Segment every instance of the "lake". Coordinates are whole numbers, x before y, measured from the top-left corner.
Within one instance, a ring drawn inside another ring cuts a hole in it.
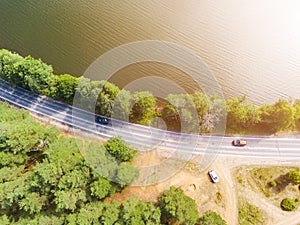
[[[0,0],[0,48],[6,48],[17,52],[23,55],[31,55],[53,65],[56,73],[69,73],[76,76],[81,76],[93,61],[106,52],[118,46],[132,42],[147,40],[157,40],[169,42],[185,47],[202,59],[213,73],[221,87],[226,98],[238,96],[245,94],[256,104],[271,103],[280,98],[300,98],[300,13],[300,3],[296,1],[273,1],[269,0],[261,1],[239,1],[229,0],[225,1],[193,0],[154,0],[150,1],[142,0],[105,1],[101,0],[21,0],[17,1]],[[165,64],[149,62],[145,62],[128,66],[115,73],[111,81],[122,87],[128,86],[137,79],[147,76],[160,76],[173,81],[189,91],[197,89],[197,85],[181,70]],[[151,84],[161,89],[165,89],[165,84],[161,82]]]

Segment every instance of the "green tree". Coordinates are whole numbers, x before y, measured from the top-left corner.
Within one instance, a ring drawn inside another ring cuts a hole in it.
[[[200,108],[202,103],[199,96],[194,98],[198,100],[196,106],[193,101],[193,95],[186,94],[177,94],[179,95],[170,94],[167,98],[168,102],[165,106],[162,111],[162,118],[166,121],[168,126],[178,131],[185,132],[191,132],[198,133],[199,129],[200,119],[196,111],[199,110],[200,115],[202,112]]]
[[[119,166],[117,171],[116,178],[116,182],[120,184],[123,187],[132,183],[139,175],[139,170],[130,164],[126,162],[122,162]]]
[[[82,77],[80,77],[76,89],[76,99],[75,106],[91,111],[95,111],[96,113],[110,117],[112,114],[112,112],[114,101],[120,91],[118,87],[113,84],[106,81],[92,81],[89,79]]]
[[[54,85],[54,79],[53,70],[51,66],[47,65],[40,60],[35,59],[30,56],[26,56],[23,60],[14,63],[12,71],[10,75],[10,79],[15,85],[23,87],[35,93],[38,93],[44,95],[49,96],[53,91],[51,90]]]
[[[63,74],[65,75],[61,75],[57,76],[55,84],[55,92],[50,94],[56,99],[72,105],[74,97],[75,96],[76,88],[77,87],[79,82],[79,78],[77,78],[68,74]]]
[[[0,129],[1,133],[0,144],[0,224],[19,224],[23,225],[54,224],[114,224],[119,220],[119,203],[105,203],[96,200],[102,199],[119,191],[127,184],[131,183],[138,173],[137,169],[128,163],[120,163],[106,151],[105,147],[96,142],[64,137],[55,129],[43,127],[21,110],[12,109],[6,104],[0,106]],[[107,180],[101,176],[104,172],[111,181]],[[121,146],[127,144],[119,142]],[[112,181],[118,181],[119,185]],[[78,146],[82,147],[79,152]]]
[[[272,105],[265,105],[260,108],[262,117],[261,126],[264,127],[273,132],[286,130],[293,129],[295,125],[295,109],[291,103],[285,100],[279,99],[277,102]]]
[[[133,94],[133,106],[130,113],[130,122],[148,125],[150,120],[152,119],[155,114],[156,99],[155,98],[150,92],[144,91],[142,92],[137,92]]]
[[[161,208],[162,216],[162,223],[165,224],[179,224],[194,225],[198,219],[198,215],[197,206],[194,200],[191,198],[185,195],[182,189],[171,186],[169,190],[164,191],[158,200],[160,208]]]
[[[13,53],[5,49],[1,49],[0,52],[0,77],[5,80],[9,82],[11,82],[11,77],[13,66],[16,63],[23,60],[24,58],[19,55],[20,54]]]
[[[130,92],[125,90],[121,90],[117,96],[114,102],[112,116],[113,118],[125,121],[128,121],[129,119],[130,112],[131,108],[132,97]]]
[[[118,220],[120,211],[120,207],[118,203],[115,201],[114,200],[111,204],[105,202],[104,201],[103,206],[102,214],[99,219],[100,220],[100,224],[110,225],[117,224],[116,221]]]
[[[100,90],[95,89],[94,85],[93,87],[89,78],[81,77],[79,78],[78,79],[78,84],[76,88],[76,93],[75,97],[76,97],[73,102],[74,105],[78,107],[86,110],[93,111],[95,110],[95,104],[97,100]]]
[[[289,181],[294,185],[296,185],[300,184],[300,172],[296,170],[291,170],[293,171],[288,172],[287,176]]]
[[[71,210],[69,211],[73,212],[79,207],[83,205],[87,200],[86,196],[86,192],[83,189],[79,188],[73,188],[75,189],[63,190],[59,190],[55,191],[54,196],[55,196],[54,201],[54,202],[56,205],[56,210],[57,212],[61,212],[67,210]]]
[[[122,208],[119,222],[120,224],[129,225],[136,224],[143,225],[158,225],[160,224],[160,220],[161,214],[160,209],[157,207],[152,203],[142,202],[143,201],[138,202],[136,199],[132,198],[128,200],[127,200],[122,203]]]
[[[106,179],[100,177],[92,183],[91,183],[90,187],[91,195],[97,197],[98,199],[102,199],[108,196],[112,187],[111,182]]]
[[[63,225],[64,221],[64,218],[62,217],[58,217],[54,215],[41,215],[39,218],[38,224],[51,225]]]
[[[10,223],[9,219],[6,215],[2,215],[1,217],[0,215],[0,224],[5,225],[10,225]]]
[[[27,194],[26,195],[19,203],[20,209],[22,209],[30,214],[35,214],[39,213],[42,209],[43,206],[46,205],[47,197],[45,196],[41,196],[37,193],[33,192],[31,192]]]
[[[96,87],[95,88],[99,90],[99,93],[96,105],[96,110],[95,108],[96,113],[110,117],[111,117],[112,113],[113,107],[114,102],[120,91],[118,87],[115,85],[109,82],[105,81],[95,81],[91,83],[94,84],[95,84]]]
[[[249,103],[248,102],[246,96],[242,96],[244,97],[229,99],[226,101],[227,119],[227,123],[226,127],[229,132],[239,132],[244,131],[250,129],[260,122],[261,121],[261,117],[259,109],[253,105]]]
[[[223,220],[222,217],[215,212],[211,211],[206,211],[208,212],[205,212],[203,216],[198,219],[197,224],[200,225],[227,225],[226,221]]]
[[[298,205],[294,200],[289,198],[286,198],[282,200],[280,205],[283,210],[287,211],[291,211],[295,210],[298,206]]]
[[[95,177],[102,177],[111,181],[113,181],[117,172],[118,167],[118,163],[114,157],[107,153],[104,146],[99,147],[97,144],[90,144],[85,154],[85,160],[88,165],[92,170]]]
[[[114,137],[110,139],[104,144],[104,145],[107,152],[118,160],[123,162],[132,160],[137,153],[137,150],[124,141],[121,137]]]
[[[300,130],[300,99],[296,99],[293,106],[294,106],[295,112],[295,128],[298,130]]]

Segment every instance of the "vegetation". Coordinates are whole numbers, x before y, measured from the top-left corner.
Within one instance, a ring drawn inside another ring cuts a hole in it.
[[[215,212],[211,211],[206,211],[203,216],[199,218],[196,224],[199,225],[227,225],[226,221],[223,220],[222,217]]]
[[[242,167],[237,170],[237,180],[239,181],[240,177],[243,177],[243,182],[238,182],[245,187],[250,187],[254,191],[259,191],[263,193],[275,206],[279,207],[283,210],[288,211],[294,210],[298,208],[299,190],[298,184],[299,178],[299,168],[295,167],[273,166],[268,167]],[[243,212],[242,206],[240,207],[241,212]],[[244,202],[241,203],[243,206]]]
[[[290,198],[286,198],[282,200],[280,205],[283,210],[287,211],[291,211],[295,210],[298,206],[297,202],[294,200]]]
[[[258,190],[262,192],[266,197],[274,198],[278,197],[280,193],[284,193],[289,192],[297,193],[297,188],[288,184],[292,183],[291,171],[295,171],[295,167],[289,167],[271,166],[269,167],[252,167],[247,170],[247,176],[244,176],[244,178],[247,182],[246,186],[250,186],[253,190],[257,191]]]
[[[258,108],[248,102],[245,96],[243,97],[230,99],[226,101],[227,121],[226,128],[230,131],[234,132],[245,131],[248,129],[254,128],[260,121],[261,123],[261,113]]]
[[[194,200],[184,194],[182,189],[177,188],[173,186],[171,186],[169,190],[164,191],[158,200],[162,211],[163,216],[162,219],[163,224],[180,224],[193,225],[196,223],[198,216],[197,206]]]
[[[102,200],[109,196],[113,196],[115,192],[121,191],[124,187],[132,182],[138,175],[138,169],[132,166],[130,162],[136,154],[136,150],[130,146],[119,137],[112,138],[102,145],[94,142],[65,137],[54,127],[45,127],[38,123],[24,110],[11,109],[7,104],[0,104],[0,224],[21,225],[55,224],[59,225],[122,224],[147,224],[151,225],[170,224],[195,224],[198,218],[198,213],[195,201],[185,195],[181,189],[173,187],[163,192],[158,200],[158,204],[141,201],[131,198],[121,203],[114,201],[110,203]],[[217,214],[209,215],[198,221],[222,221]]]
[[[75,139],[63,137],[58,130],[52,127],[45,127],[38,123],[23,110],[10,109],[7,104],[0,104],[0,111],[1,115],[0,122],[1,131],[0,146],[0,172],[1,176],[0,185],[0,215],[3,221],[9,221],[9,224],[29,224],[28,221],[37,221],[31,224],[62,224],[67,214],[74,214],[79,218],[82,211],[86,210],[98,200],[113,195],[116,191],[120,191],[126,185],[131,183],[138,174],[137,169],[127,162],[117,162],[105,155],[106,149],[97,143],[90,143],[84,153],[88,155],[96,146],[101,155],[103,161],[110,165],[108,162],[115,163],[111,181],[103,177],[97,171],[97,167],[91,167],[91,163],[83,158]],[[108,146],[115,146],[115,142],[120,146],[124,145],[122,150],[130,156],[125,159],[129,162],[134,156],[132,148],[119,138],[109,140]],[[122,157],[120,152],[115,152],[114,156],[118,159]],[[96,159],[99,165],[99,158]]]
[[[119,137],[115,137],[109,140],[104,144],[105,148],[108,152],[108,153],[114,157],[118,160],[123,162],[132,160],[137,153],[137,150],[134,148],[130,146],[121,138]]]
[[[290,183],[292,183],[294,185],[299,185],[300,183],[300,172],[297,170],[292,170],[288,172],[287,177]]]
[[[259,210],[259,208],[245,201],[241,200],[239,202],[239,208],[238,212],[239,218],[239,224],[242,225],[249,225],[253,224],[257,225],[261,225],[265,224],[266,217],[264,213],[263,212]]]
[[[296,99],[296,101],[280,99],[273,104],[266,104],[259,107],[249,103],[245,96],[236,98],[229,99],[224,102],[219,96],[208,96],[203,93],[198,92],[191,94],[170,94],[167,98],[167,103],[163,105],[160,112],[154,112],[157,107],[157,100],[150,92],[140,92],[132,93],[124,90],[120,91],[118,87],[113,84],[106,81],[95,81],[82,77],[76,78],[68,74],[58,75],[54,75],[52,66],[47,65],[39,59],[35,59],[30,56],[24,57],[4,49],[0,50],[0,77],[15,86],[19,86],[27,89],[33,92],[48,96],[55,99],[69,104],[73,103],[74,97],[76,97],[76,106],[89,110],[108,117],[112,116],[119,119],[126,120],[135,123],[150,125],[153,118],[157,116],[161,116],[167,124],[167,129],[172,130],[186,132],[218,132],[218,128],[223,128],[222,122],[226,121],[226,133],[257,133],[268,134],[283,131],[287,131],[300,130],[300,100]]]

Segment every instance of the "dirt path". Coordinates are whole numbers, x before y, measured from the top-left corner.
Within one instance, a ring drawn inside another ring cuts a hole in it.
[[[225,214],[223,217],[227,222],[229,224],[238,224],[238,210],[237,193],[236,186],[232,176],[231,175],[231,167],[232,166],[228,165],[228,160],[224,160],[221,156],[219,159],[218,157],[213,165],[216,170],[217,170],[220,177],[220,182],[222,182],[222,189],[223,187],[225,194],[226,192],[226,201],[227,201]]]
[[[265,225],[296,225],[300,224],[300,208],[295,212],[287,212],[283,211],[278,207],[273,204],[261,193],[257,193],[249,189],[239,187],[239,189],[237,190],[235,181],[231,185],[233,184],[235,188],[235,195],[231,196],[237,198],[234,200],[237,204],[237,199],[238,194],[243,197],[248,201],[263,210],[268,216],[269,220]],[[226,168],[228,176],[230,176],[233,180],[233,171],[239,167],[247,165],[250,166],[300,166],[300,162],[297,160],[292,160],[270,159],[263,159],[247,158],[243,157],[239,158],[226,157],[220,156],[218,159],[219,164],[221,164],[224,168],[223,172]],[[229,181],[226,185],[230,185]],[[236,209],[238,208],[236,203]]]
[[[267,214],[268,218],[273,218],[272,220],[268,221],[269,222],[265,225],[274,225],[278,221],[284,220],[289,214],[290,213],[282,211],[279,207],[277,207],[268,201],[262,193],[257,193],[245,188],[239,188],[239,192],[241,196],[249,202],[262,209]]]

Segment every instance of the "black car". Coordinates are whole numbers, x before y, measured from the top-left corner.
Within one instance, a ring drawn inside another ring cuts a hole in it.
[[[109,123],[109,119],[104,117],[96,117],[95,122],[99,124],[106,125],[110,124]]]

